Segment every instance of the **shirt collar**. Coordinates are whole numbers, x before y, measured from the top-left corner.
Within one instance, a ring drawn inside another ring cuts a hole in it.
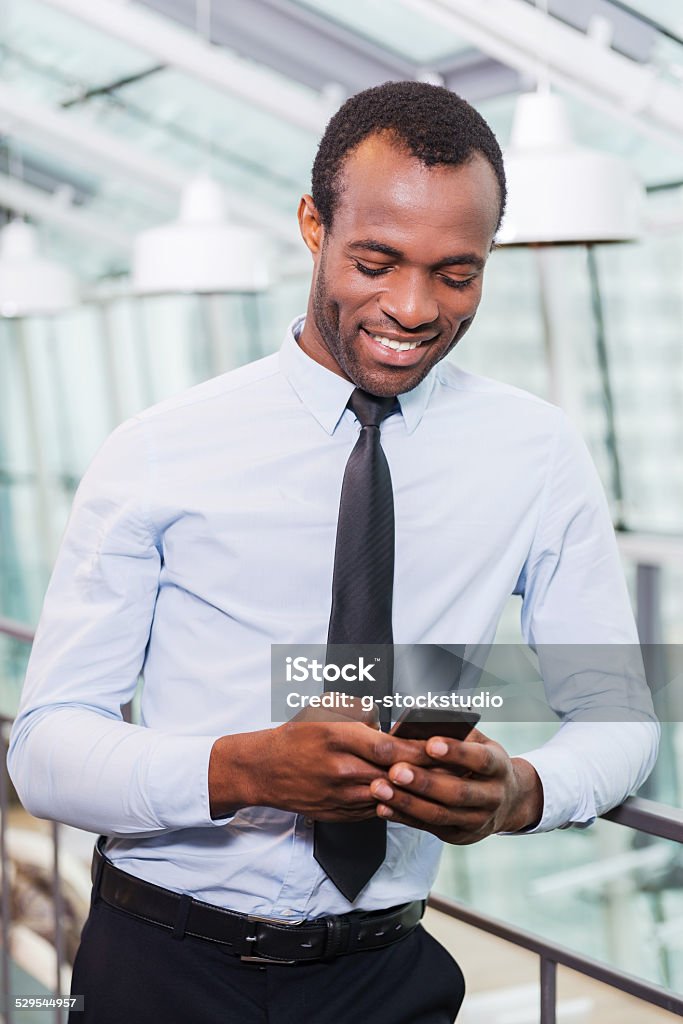
[[[342,416],[355,385],[319,364],[303,351],[296,340],[303,326],[305,316],[298,316],[289,326],[280,353],[280,366],[281,370],[302,402],[329,435],[333,434]],[[398,396],[402,415],[408,434],[412,433],[417,427],[424,413],[434,388],[435,374],[432,370],[423,381],[414,389]]]

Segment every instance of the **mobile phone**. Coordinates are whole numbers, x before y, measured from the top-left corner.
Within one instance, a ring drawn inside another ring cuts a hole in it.
[[[435,709],[407,708],[390,730],[390,734],[400,738],[426,740],[435,735],[464,740],[479,721],[481,716],[476,712],[452,709]]]

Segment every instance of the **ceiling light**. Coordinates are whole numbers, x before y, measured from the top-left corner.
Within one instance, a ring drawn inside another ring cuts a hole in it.
[[[268,286],[267,255],[265,239],[253,229],[235,225],[227,220],[224,194],[219,184],[208,175],[202,174],[190,181],[182,193],[179,220],[141,232],[135,240],[133,262],[133,291],[138,294],[156,294],[172,292],[211,293],[262,291]]]
[[[40,255],[36,227],[15,219],[0,230],[0,316],[11,317],[52,314],[73,306],[78,302],[78,290],[76,280],[70,270]]]
[[[573,140],[564,102],[555,94],[537,92],[519,96],[515,110],[510,145],[505,154],[505,166],[509,192],[507,211],[497,237],[498,243],[507,245],[580,244],[631,241],[639,236],[644,194],[642,186],[626,161],[614,155],[576,144]]]

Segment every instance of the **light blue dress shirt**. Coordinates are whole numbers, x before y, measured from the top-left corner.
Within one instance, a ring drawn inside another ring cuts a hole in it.
[[[223,734],[270,728],[270,644],[324,642],[328,625],[337,516],[342,476],[360,427],[346,405],[354,385],[313,362],[296,344],[301,318],[290,327],[280,352],[200,385],[130,419],[111,434],[82,479],[46,597],[7,760],[20,798],[29,812],[110,836],[106,852],[120,868],[158,884],[226,908],[293,921],[352,909],[313,859],[313,825],[302,816],[266,807],[248,807],[221,821],[210,818],[207,776],[211,745]],[[528,644],[636,644],[636,634],[606,503],[589,455],[560,410],[523,391],[468,373],[442,361],[415,390],[400,396],[400,411],[382,425],[382,440],[394,486],[396,521],[394,637],[396,643],[486,644],[492,642],[502,609],[513,591],[522,594],[522,630]],[[550,742],[525,755],[539,773],[545,793],[541,831],[573,822],[585,825],[641,784],[655,762],[658,728],[654,722],[563,724]],[[389,822],[387,858],[353,906],[371,910],[425,897],[435,877],[442,843],[428,833]],[[122,721],[120,707],[132,697],[140,671],[144,676],[140,726]],[[551,705],[562,706],[561,684],[546,680]]]

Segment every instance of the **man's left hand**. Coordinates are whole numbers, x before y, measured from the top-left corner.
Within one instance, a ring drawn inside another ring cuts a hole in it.
[[[388,770],[389,782],[377,778],[371,785],[371,794],[378,800],[377,813],[379,817],[431,832],[445,842],[460,845],[471,844],[498,832],[512,832],[533,826],[540,820],[543,808],[543,791],[539,777],[530,763],[520,758],[510,758],[502,746],[475,728],[464,741],[434,736],[427,742],[426,751],[434,761],[434,767],[423,768],[406,762],[397,762]]]

